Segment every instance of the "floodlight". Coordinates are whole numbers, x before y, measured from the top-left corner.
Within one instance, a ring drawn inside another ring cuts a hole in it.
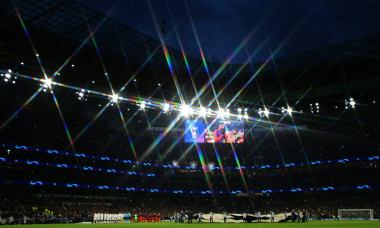
[[[291,116],[293,111],[293,109],[289,107],[288,106],[287,113],[287,114]]]
[[[44,84],[43,85],[44,89],[45,87],[46,89],[51,87],[52,82],[53,81],[49,78],[42,80]]]
[[[269,118],[269,110],[265,107],[263,111],[261,108],[260,108],[258,112],[260,116],[260,117],[264,117],[264,116],[268,118]]]
[[[140,108],[141,110],[145,110],[146,106],[146,102],[144,101],[143,100],[140,104]]]
[[[225,114],[225,113],[224,109],[222,109],[220,108],[218,112],[218,117],[219,117],[223,118]]]
[[[225,113],[225,117],[228,118],[230,117],[230,110],[228,109],[226,109]]]
[[[188,105],[182,105],[180,111],[181,115],[185,117],[186,117],[190,115],[192,115],[193,112],[192,108]]]
[[[118,94],[113,94],[111,97],[111,101],[116,103],[119,98]]]
[[[165,113],[169,111],[170,107],[170,106],[168,103],[164,103],[163,108],[163,110]]]
[[[204,117],[206,116],[206,108],[202,107],[201,107],[199,112],[199,116]]]
[[[349,103],[351,107],[351,108],[355,109],[356,102],[355,102],[353,98],[350,98],[350,102]]]
[[[269,110],[266,108],[265,107],[264,114],[266,117],[269,117]]]

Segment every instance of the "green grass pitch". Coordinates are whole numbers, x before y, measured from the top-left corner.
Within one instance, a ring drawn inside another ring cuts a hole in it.
[[[257,228],[298,227],[309,227],[313,228],[326,227],[337,228],[364,227],[362,228],[380,227],[380,221],[312,221],[308,223],[264,223],[256,224],[258,223],[246,224],[241,223],[239,224],[229,223],[225,224],[221,223],[212,223],[214,224],[207,223],[179,224],[167,222],[155,223],[140,223],[118,224],[59,224],[29,225],[25,226],[35,228],[39,227],[44,228],[125,228],[167,228],[165,227],[172,228],[224,228],[222,227],[230,228],[234,227],[243,228],[248,227]]]

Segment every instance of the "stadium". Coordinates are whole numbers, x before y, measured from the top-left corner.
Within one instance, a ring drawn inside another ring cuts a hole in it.
[[[0,3],[0,225],[24,225],[30,227],[261,227],[305,226],[316,227],[378,227],[380,216],[380,56],[379,1],[200,1],[182,1],[22,0],[5,0]]]

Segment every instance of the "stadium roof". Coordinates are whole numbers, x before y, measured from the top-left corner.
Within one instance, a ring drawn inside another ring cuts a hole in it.
[[[89,8],[73,0],[42,0],[38,1],[28,0],[13,0],[24,21],[28,25],[32,25],[60,36],[66,37],[74,41],[83,42],[89,34],[89,28],[93,31],[98,46],[105,53],[115,56],[124,57],[129,61],[143,62],[147,60],[148,56],[152,54],[152,60],[156,66],[168,69],[167,62],[159,41],[97,11]],[[380,47],[380,34],[363,38],[323,48],[305,52],[300,54],[271,61],[267,63],[263,70],[265,72],[271,72],[279,70],[288,70],[317,64],[322,66],[338,59],[343,60],[376,55]],[[186,70],[186,66],[181,52],[169,47],[169,53],[177,70]],[[11,1],[2,1],[0,4],[0,9],[10,16],[17,17]],[[191,69],[204,69],[202,60],[190,57],[186,58]],[[240,73],[243,74],[250,74],[262,66],[263,63],[255,63],[244,67]],[[230,64],[224,69],[224,73],[231,74],[235,73],[243,66],[240,64]],[[215,63],[207,62],[213,72],[221,67],[222,63]]]

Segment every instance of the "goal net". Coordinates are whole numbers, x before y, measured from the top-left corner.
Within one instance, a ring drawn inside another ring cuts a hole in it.
[[[338,209],[338,218],[341,220],[368,220],[373,219],[373,209]]]

